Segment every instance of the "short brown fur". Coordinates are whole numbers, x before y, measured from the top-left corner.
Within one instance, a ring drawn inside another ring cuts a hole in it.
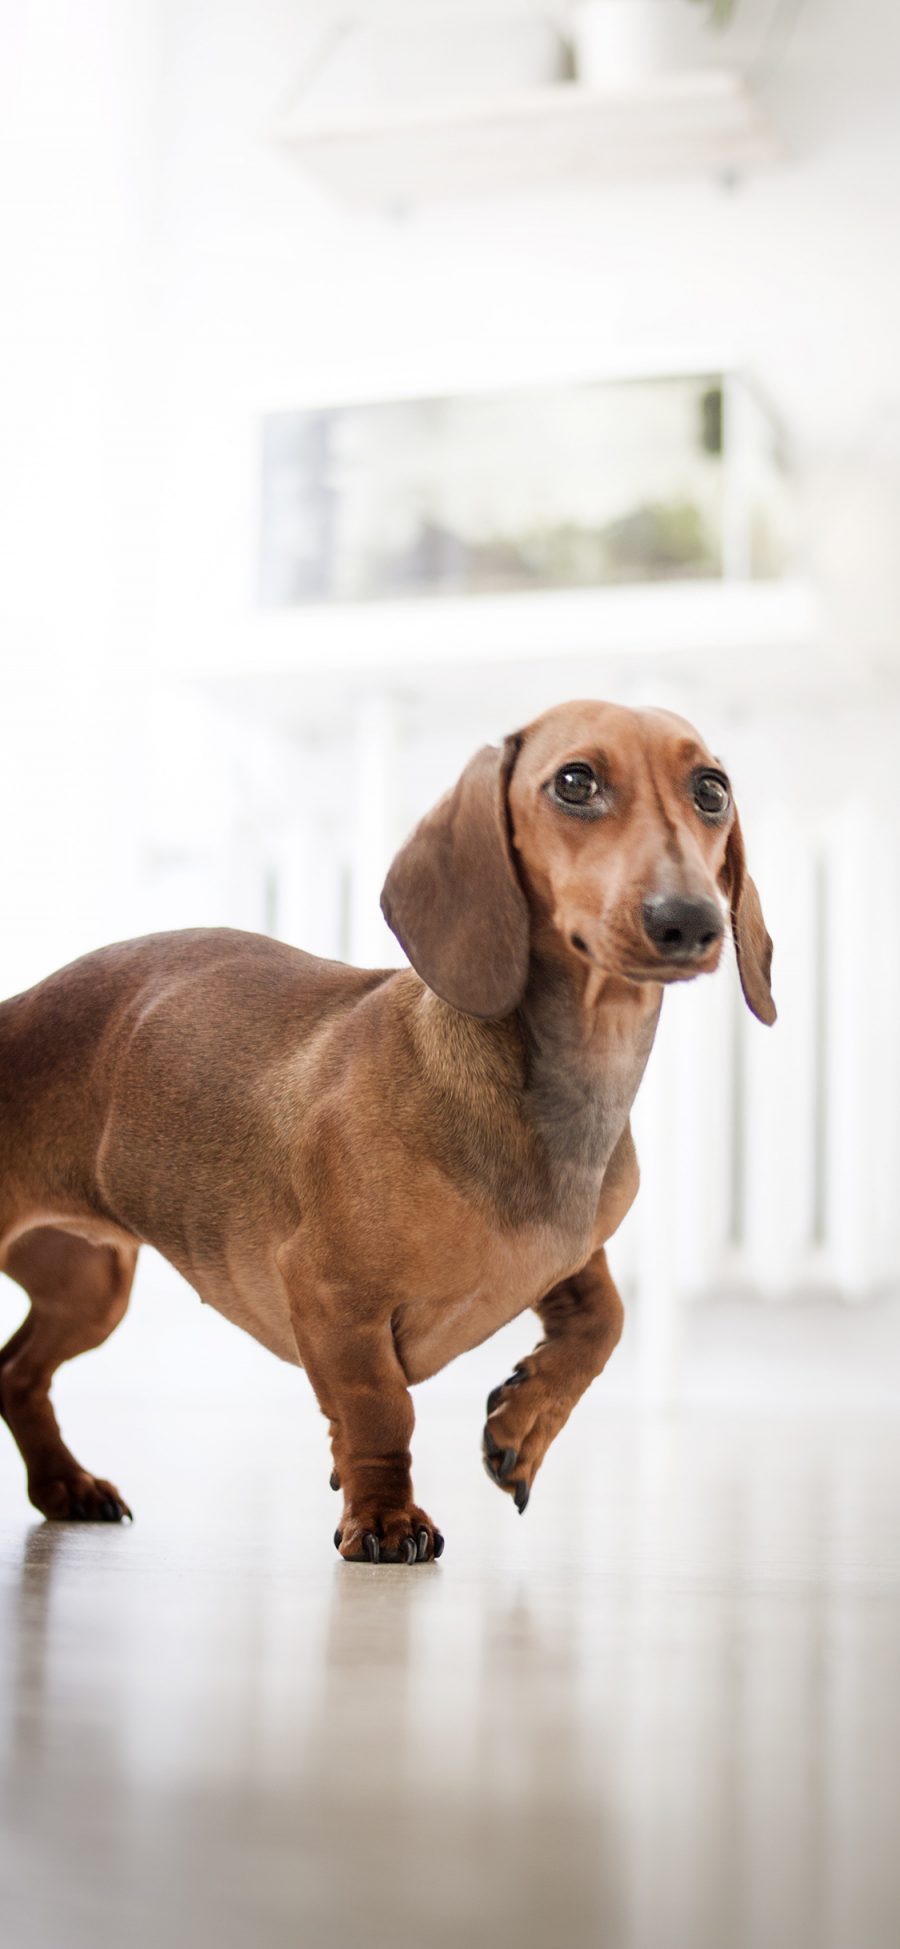
[[[129,1511],[115,1486],[84,1471],[63,1445],[48,1396],[59,1363],[102,1342],[125,1313],[140,1242],[157,1246],[208,1301],[280,1356],[305,1366],[328,1422],[343,1511],[336,1540],[345,1558],[413,1562],[441,1553],[440,1531],[412,1499],[410,1387],[532,1306],[544,1326],[540,1345],[490,1397],[483,1452],[490,1476],[523,1509],[546,1449],[620,1338],[623,1311],[603,1251],[633,1201],[639,1180],[628,1117],[655,1034],[664,984],[716,967],[720,938],[686,965],[670,964],[643,930],[644,901],[670,895],[728,900],[744,995],[760,1019],[773,1021],[769,943],[734,809],[713,825],[698,814],[690,780],[715,761],[691,726],[667,714],[582,702],[553,709],[497,749],[485,748],[401,850],[386,880],[383,906],[414,967],[368,972],[318,959],[266,938],[219,929],[156,936],[100,950],[0,1006],[0,1266],[29,1293],[31,1312],[0,1355],[0,1408],[24,1456],[31,1500],[47,1517],[116,1520]],[[575,816],[553,793],[559,771],[586,762],[603,781],[603,816]]]

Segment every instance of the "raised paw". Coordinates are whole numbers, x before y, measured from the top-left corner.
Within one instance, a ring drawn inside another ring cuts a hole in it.
[[[114,1485],[102,1479],[95,1478],[82,1469],[72,1473],[29,1482],[29,1497],[34,1507],[50,1520],[119,1523],[125,1518],[133,1520],[132,1512]]]
[[[519,1513],[523,1513],[528,1503],[535,1476],[550,1444],[566,1421],[571,1402],[558,1392],[551,1390],[546,1373],[538,1367],[521,1362],[507,1380],[490,1392],[486,1403],[487,1418],[483,1433],[483,1462],[490,1479],[512,1498]]]
[[[516,1447],[503,1447],[495,1439],[487,1424],[484,1430],[484,1465],[489,1478],[512,1495],[519,1513],[523,1514],[530,1495],[530,1484],[522,1475],[514,1473],[519,1465],[519,1456]]]
[[[439,1558],[444,1550],[444,1538],[424,1512],[412,1505],[405,1509],[382,1511],[367,1509],[347,1511],[334,1537],[335,1547],[346,1561],[379,1564],[413,1564]]]

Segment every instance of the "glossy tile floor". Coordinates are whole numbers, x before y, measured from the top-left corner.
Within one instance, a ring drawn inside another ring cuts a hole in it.
[[[144,1945],[332,1945],[345,1949],[603,1945],[601,1949],[891,1949],[900,1939],[900,1432],[892,1413],[645,1415],[596,1389],[550,1459],[523,1521],[483,1477],[478,1461],[481,1389],[419,1402],[417,1491],[448,1536],[441,1564],[411,1568],[342,1567],[334,1553],[325,1435],[300,1378],[245,1394],[98,1394],[70,1385],[63,1424],[82,1460],[116,1479],[137,1510],[131,1530],[45,1526],[27,1508],[11,1442],[0,1454],[0,1923],[5,1949],[144,1949]]]

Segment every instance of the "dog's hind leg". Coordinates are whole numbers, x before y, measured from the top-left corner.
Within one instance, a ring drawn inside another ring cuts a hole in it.
[[[104,1343],[127,1310],[138,1247],[97,1245],[55,1228],[39,1227],[20,1237],[9,1249],[4,1269],[28,1293],[32,1307],[26,1319],[0,1354],[0,1408],[25,1461],[30,1501],[45,1516],[58,1519],[117,1521],[131,1513],[115,1486],[83,1469],[64,1445],[49,1397],[52,1375],[62,1363]]]

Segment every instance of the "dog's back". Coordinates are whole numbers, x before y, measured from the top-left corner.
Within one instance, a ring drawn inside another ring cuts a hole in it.
[[[139,1061],[142,1044],[152,1045],[153,1075],[137,1109],[142,1147],[172,1144],[179,1134],[179,1104],[189,1097],[213,1148],[219,1151],[226,1134],[221,1121],[233,1075],[235,1091],[246,1095],[246,1075],[274,1060],[330,1014],[348,1006],[386,978],[384,972],[361,970],[320,959],[271,939],[232,929],[197,929],[155,935],[108,946],[66,966],[27,991],[0,1004],[0,1239],[21,1202],[105,1211],[96,1168],[124,1069]]]

